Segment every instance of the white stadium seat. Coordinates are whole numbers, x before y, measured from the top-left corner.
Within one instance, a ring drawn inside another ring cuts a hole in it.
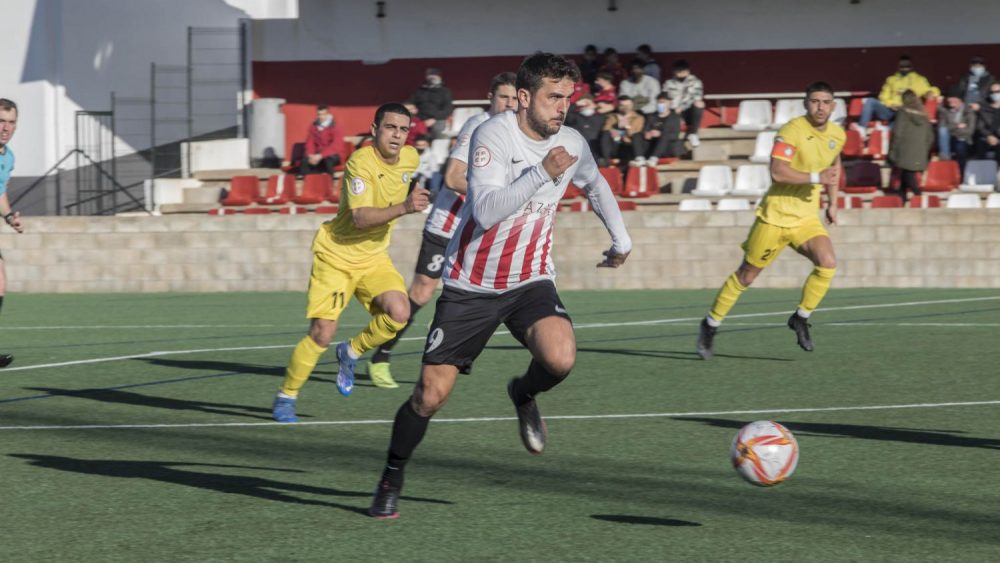
[[[749,160],[755,163],[766,164],[770,162],[770,156],[776,135],[775,131],[763,131],[758,134],[755,142],[754,153],[750,156]]]
[[[998,168],[995,160],[990,159],[988,160],[969,160],[966,165],[963,182],[958,189],[963,192],[986,193],[994,192],[997,184],[997,176]]]
[[[842,125],[843,125],[848,116],[846,102],[841,98],[835,98],[835,106],[831,116],[830,120]]]
[[[731,169],[725,165],[706,165],[701,168],[698,175],[696,187],[692,192],[692,195],[703,197],[714,197],[727,195],[733,190],[733,177]]]
[[[947,199],[946,207],[956,209],[964,209],[981,208],[981,199],[978,194],[970,193],[952,193]]]
[[[795,118],[806,114],[806,110],[802,99],[782,99],[777,101],[773,123],[770,124],[770,128],[776,130],[791,120]]]
[[[740,198],[722,198],[717,203],[716,209],[720,211],[747,211],[752,209],[751,205],[749,200]]]
[[[707,211],[712,209],[712,201],[705,199],[697,199],[692,198],[679,201],[679,211]]]
[[[986,202],[986,208],[1000,208],[1000,193],[993,193],[988,196]]]
[[[767,100],[745,100],[740,102],[739,107],[737,121],[733,126],[733,130],[744,131],[759,131],[767,129],[772,121],[772,113],[771,102]]]
[[[770,185],[771,179],[768,165],[758,164],[740,165],[737,169],[734,188],[730,195],[759,197],[765,194]]]
[[[459,107],[454,109],[451,118],[451,123],[447,133],[453,136],[457,136],[465,122],[471,117],[485,111],[482,107]]]

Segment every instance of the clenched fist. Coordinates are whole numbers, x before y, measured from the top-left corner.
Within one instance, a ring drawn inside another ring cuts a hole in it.
[[[423,211],[429,206],[430,202],[429,198],[430,194],[429,190],[417,185],[412,190],[404,202],[404,207],[407,213],[414,213]]]
[[[560,146],[552,148],[543,160],[542,165],[548,175],[554,180],[561,176],[565,171],[577,161],[579,157],[575,156],[569,154],[564,147]]]

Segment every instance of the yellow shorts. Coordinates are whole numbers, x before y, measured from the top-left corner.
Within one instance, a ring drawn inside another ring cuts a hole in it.
[[[326,252],[315,252],[308,291],[308,304],[306,317],[330,320],[337,320],[345,308],[352,295],[372,314],[374,297],[389,291],[399,291],[405,295],[407,291],[403,277],[395,268],[388,254],[383,254],[370,264],[361,267],[347,266]]]
[[[780,227],[765,222],[758,217],[750,230],[746,240],[741,246],[745,253],[745,262],[759,268],[765,268],[777,257],[786,246],[790,245],[797,249],[809,240],[818,236],[829,236],[828,232],[823,225],[818,217],[812,217],[796,227]]]

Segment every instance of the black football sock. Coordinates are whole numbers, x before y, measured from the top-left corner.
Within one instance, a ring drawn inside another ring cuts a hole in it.
[[[425,434],[431,417],[420,416],[412,407],[411,401],[408,399],[398,410],[395,417],[386,466],[382,479],[397,487],[401,487],[403,479],[403,470],[414,450],[421,441]]]
[[[565,377],[559,377],[547,371],[540,362],[532,360],[528,370],[525,375],[515,380],[513,388],[513,400],[518,407],[530,401],[538,394],[549,390],[561,382]]]
[[[405,326],[395,334],[393,338],[379,346],[373,354],[371,363],[382,363],[389,362],[392,349],[398,342],[405,332],[411,325],[415,316],[422,306],[417,304],[410,298],[410,316]]]

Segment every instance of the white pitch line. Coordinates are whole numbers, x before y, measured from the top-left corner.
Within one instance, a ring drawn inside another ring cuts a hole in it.
[[[4,373],[18,371],[59,367],[162,356],[214,352],[256,350],[290,348],[295,345],[268,345],[266,346],[253,346],[163,351],[157,351],[123,356],[107,357],[5,368]],[[821,308],[817,310],[826,312],[835,311],[914,306],[937,304],[947,304],[996,300],[1000,300],[1000,296],[943,300],[917,301],[899,303],[877,304]],[[585,323],[573,325],[575,329],[604,328],[626,326],[645,326],[700,321],[703,317],[693,317],[607,323]],[[728,319],[751,318],[788,314],[788,310],[772,312],[730,315]],[[401,341],[422,340],[425,337],[409,337],[400,339]],[[497,331],[497,335],[510,334],[506,331]]]
[[[802,408],[787,408],[744,410],[622,414],[584,415],[567,415],[545,416],[545,420],[588,420],[611,419],[671,418],[703,416],[749,415],[882,410],[1000,405],[1000,400],[988,401],[925,403],[886,405]],[[390,419],[370,419],[364,420],[314,421],[299,422],[294,424],[274,422],[257,422],[158,424],[80,425],[0,426],[0,431],[25,430],[84,430],[107,429],[162,429],[185,428],[230,427],[274,427],[278,426],[293,427],[297,426],[358,425],[390,424],[394,421]],[[448,418],[432,419],[437,423],[464,423],[514,421],[517,417],[492,417]]]

